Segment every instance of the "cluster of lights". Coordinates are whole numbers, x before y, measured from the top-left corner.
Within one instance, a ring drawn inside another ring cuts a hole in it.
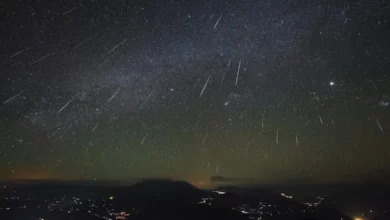
[[[246,214],[250,215],[248,219],[255,220],[256,220],[264,218],[267,216],[275,216],[288,215],[289,213],[300,212],[304,213],[308,212],[312,212],[314,210],[308,209],[303,209],[295,210],[294,208],[282,209],[284,208],[281,209],[274,204],[265,202],[259,202],[257,207],[255,207],[245,204],[243,204],[235,208],[233,208],[233,210]]]
[[[207,198],[202,198],[202,201],[198,202],[198,204],[205,204],[207,201],[212,200],[214,199],[210,197],[205,197]],[[211,203],[208,203],[208,205],[211,205]]]
[[[91,199],[83,200],[77,197],[68,197],[68,199],[65,195],[61,197],[53,197],[49,199],[39,195],[36,199],[40,202],[43,202],[43,204],[38,204],[34,207],[40,208],[41,206],[46,207],[49,212],[57,210],[57,211],[66,213],[68,215],[72,215],[72,213],[81,212],[85,212],[90,214],[101,219],[110,220],[123,220],[127,219],[131,215],[121,210],[119,213],[118,210],[114,209],[114,204],[107,202],[116,198],[113,196],[108,197],[107,200],[101,200],[101,202]],[[15,209],[24,209],[28,207],[25,205],[20,205],[16,207],[0,207],[0,211],[11,211]],[[0,200],[6,200],[10,201],[15,200],[20,200],[19,196],[11,195],[13,196],[1,197],[0,196]],[[34,200],[29,198],[24,198],[29,201]],[[0,185],[1,188],[5,187],[5,185]],[[39,218],[37,219],[44,220],[43,218]],[[117,207],[118,209],[121,207]],[[135,209],[132,210],[135,211]]]
[[[115,216],[116,219],[124,220],[127,219],[130,214],[129,214],[125,212],[122,212],[118,213],[110,213],[110,216]]]
[[[323,197],[318,196],[315,198],[319,201],[312,203],[303,203],[303,204],[308,206],[311,207],[315,207],[319,205],[324,199]]]

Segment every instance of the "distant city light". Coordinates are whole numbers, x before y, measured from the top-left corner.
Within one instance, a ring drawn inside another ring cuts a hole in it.
[[[357,217],[355,218],[353,219],[355,220],[365,220],[363,218]]]
[[[110,196],[109,199],[109,200],[113,200],[114,198],[114,196]]]
[[[222,195],[226,193],[227,192],[219,191],[213,191],[216,193]]]
[[[206,203],[206,199],[202,198],[202,201],[198,202],[198,204],[202,204]]]
[[[336,84],[332,81],[330,81],[329,84],[330,86],[334,86]]]
[[[281,197],[282,196],[286,198],[291,199],[294,197],[292,196],[286,195],[285,193],[281,193]]]

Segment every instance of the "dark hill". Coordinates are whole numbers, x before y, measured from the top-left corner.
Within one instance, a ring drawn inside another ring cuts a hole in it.
[[[156,179],[152,180],[147,180],[139,182],[132,186],[129,190],[131,191],[143,193],[174,193],[178,192],[183,193],[196,193],[200,192],[200,190],[194,186],[186,182],[182,181],[177,181],[161,179]]]
[[[156,180],[147,180],[139,182],[132,186],[127,188],[125,192],[117,196],[122,200],[135,201],[139,204],[161,203],[162,201],[166,202],[168,201],[179,200],[183,203],[189,203],[194,204],[199,201],[204,193],[205,192],[197,188],[186,182],[182,181],[162,180],[158,179]]]

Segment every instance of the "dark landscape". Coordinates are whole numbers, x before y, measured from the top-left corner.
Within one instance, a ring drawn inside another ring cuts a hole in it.
[[[388,212],[390,191],[384,186],[373,185],[369,186],[330,185],[324,186],[313,185],[301,186],[290,186],[280,193],[282,187],[254,188],[231,186],[222,186],[212,190],[201,190],[186,182],[161,179],[157,180],[144,180],[130,186],[124,185],[120,186],[103,184],[72,182],[65,183],[59,182],[34,182],[14,184],[2,184],[0,199],[0,213],[1,219],[238,219],[262,219],[269,220],[294,219],[299,220],[308,219],[341,219],[346,220],[361,219],[376,220],[389,218]]]

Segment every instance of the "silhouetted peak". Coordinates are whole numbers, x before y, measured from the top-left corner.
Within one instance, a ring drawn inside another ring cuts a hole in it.
[[[138,183],[137,183],[131,187],[133,191],[142,192],[162,192],[160,193],[167,192],[196,192],[200,191],[199,189],[185,181],[176,181],[164,179],[148,179],[150,180],[145,180]]]

